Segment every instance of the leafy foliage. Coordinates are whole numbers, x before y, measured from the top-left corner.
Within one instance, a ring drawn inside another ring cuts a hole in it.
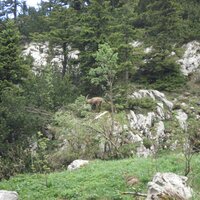
[[[133,109],[141,108],[151,110],[155,110],[155,109],[157,105],[155,101],[151,98],[145,97],[147,98],[136,99],[130,98],[132,99],[128,99],[127,104],[128,104],[128,108]]]

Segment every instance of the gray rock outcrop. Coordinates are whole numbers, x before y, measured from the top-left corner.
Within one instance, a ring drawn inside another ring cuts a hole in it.
[[[137,149],[137,155],[146,157],[156,152],[160,144],[165,148],[169,147],[172,141],[169,134],[165,128],[165,121],[174,119],[178,121],[179,125],[182,130],[187,130],[187,124],[188,116],[182,109],[174,110],[174,103],[170,101],[166,98],[165,94],[156,90],[140,90],[133,93],[128,98],[136,99],[149,98],[155,101],[156,105],[154,109],[145,114],[137,110],[130,110],[128,116],[129,126],[134,137],[130,137],[132,142],[134,143],[134,141],[139,142],[141,145]],[[145,148],[143,145],[145,138],[148,143],[148,147],[151,143],[151,146],[147,148],[145,144]],[[178,145],[176,141],[173,147],[173,149]],[[140,138],[140,140],[134,139],[136,138]]]
[[[176,114],[176,118],[178,121],[180,125],[180,126],[183,130],[187,130],[187,122],[188,116],[182,109],[178,109],[180,110],[177,110]]]
[[[196,41],[192,41],[184,45],[183,47],[185,50],[183,57],[179,60],[178,61],[178,62],[181,66],[181,70],[183,73],[183,74],[187,76],[188,75],[192,72],[196,71],[199,68],[200,64],[200,43]]]
[[[146,200],[154,200],[169,199],[184,200],[188,200],[192,198],[192,189],[186,184],[187,178],[188,177],[183,176],[179,176],[173,173],[157,173],[154,177],[152,181],[148,183],[148,194]]]
[[[33,71],[36,72],[40,69],[45,67],[48,65],[46,64],[51,64],[53,66],[57,66],[58,68],[62,68],[62,63],[64,58],[63,55],[62,51],[62,47],[58,46],[50,50],[48,42],[40,43],[35,42],[31,42],[31,43],[26,44],[22,53],[23,56],[31,56],[33,59]],[[71,59],[78,59],[79,50],[73,50],[69,47],[68,46],[69,55],[68,53],[68,58]]]
[[[18,200],[18,193],[14,191],[0,190],[0,200]]]

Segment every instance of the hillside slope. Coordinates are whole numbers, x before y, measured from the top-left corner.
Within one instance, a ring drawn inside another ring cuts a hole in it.
[[[147,191],[147,184],[152,178],[156,172],[173,172],[179,175],[183,175],[185,162],[184,161],[184,156],[180,154],[164,154],[156,158],[150,158],[146,159],[133,157],[128,159],[108,161],[102,161],[98,160],[90,161],[89,165],[77,170],[71,172],[67,171],[58,172],[47,174],[33,174],[19,175],[10,179],[9,181],[4,181],[0,183],[0,189],[13,190],[18,191],[20,199],[27,200],[33,200],[37,199],[44,200],[61,200],[67,199],[74,200],[99,199],[103,200],[120,199],[133,199],[133,197],[129,195],[123,195],[122,192],[135,191],[146,193]],[[194,156],[192,163],[192,168],[194,169],[190,175],[188,183],[193,187],[194,193],[194,200],[198,200],[200,196],[199,190],[200,186],[200,171],[199,162],[200,156]],[[139,179],[139,183],[135,185],[132,185],[126,182],[131,177],[135,177]]]

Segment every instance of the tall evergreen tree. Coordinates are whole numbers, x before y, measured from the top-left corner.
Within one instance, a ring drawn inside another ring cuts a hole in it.
[[[76,13],[74,9],[72,8],[67,8],[60,6],[56,6],[50,15],[49,20],[50,30],[48,34],[47,32],[47,36],[49,40],[51,45],[56,46],[61,46],[62,50],[63,58],[62,66],[63,64],[62,72],[62,76],[64,77],[67,71],[69,73],[67,74],[72,74],[72,69],[69,62],[69,58],[68,55],[70,50],[72,50],[73,46],[74,37],[76,33],[75,34],[76,26]]]
[[[136,14],[135,9],[137,4],[137,0],[134,1],[127,1],[120,4],[114,9],[112,11],[113,18],[109,25],[110,27],[109,41],[116,49],[116,50],[119,54],[119,63],[121,67],[121,71],[122,71],[124,75],[123,79],[127,81],[128,81],[130,74],[131,70],[133,72],[135,67],[134,67],[137,62],[138,62],[138,58],[137,58],[141,52],[138,52],[138,48],[136,53],[132,44],[135,40],[141,39],[140,32],[134,27],[134,23],[136,16]]]
[[[158,1],[154,0],[147,0],[149,1],[140,0],[138,9],[139,11],[138,27],[139,27],[145,28],[146,34],[146,38],[143,39],[145,39],[155,46],[157,46],[161,48],[171,48],[169,47],[175,43],[180,42],[181,42],[182,37],[181,36],[184,30],[184,24],[182,18],[182,9],[181,5],[177,1],[171,0],[162,0]]]
[[[20,6],[22,2],[19,0],[2,0],[0,4],[1,13],[1,17],[2,16],[5,18],[9,18],[9,15],[11,19],[13,16],[15,20],[17,19],[18,11],[19,4]]]
[[[27,66],[23,64],[23,60],[20,56],[20,50],[19,46],[20,39],[19,32],[16,26],[12,20],[8,20],[7,22],[1,24],[0,29],[0,86],[2,90],[4,87],[16,85],[22,83],[22,82],[26,76],[27,76],[28,72]]]
[[[94,55],[93,55],[98,49],[98,45],[107,41],[109,32],[108,29],[108,25],[111,17],[112,17],[110,13],[110,1],[106,0],[105,1],[99,0],[91,0],[89,5],[80,13],[78,17],[79,21],[80,28],[77,32],[77,37],[75,43],[76,47],[80,50],[79,58],[81,73],[81,83],[87,87],[91,84],[87,76],[90,69],[95,67],[95,62]],[[93,88],[90,86],[91,90],[94,89],[97,93],[100,92],[96,89],[98,88]],[[91,94],[95,91],[90,91]],[[88,93],[88,87],[86,90],[87,90]]]

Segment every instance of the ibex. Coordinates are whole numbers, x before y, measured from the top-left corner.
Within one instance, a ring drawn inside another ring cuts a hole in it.
[[[88,95],[87,94],[86,101],[89,105],[90,103],[93,109],[95,105],[95,110],[97,110],[98,109],[100,113],[101,107],[101,105],[104,101],[104,99],[100,97],[94,97],[90,99],[88,99]]]

